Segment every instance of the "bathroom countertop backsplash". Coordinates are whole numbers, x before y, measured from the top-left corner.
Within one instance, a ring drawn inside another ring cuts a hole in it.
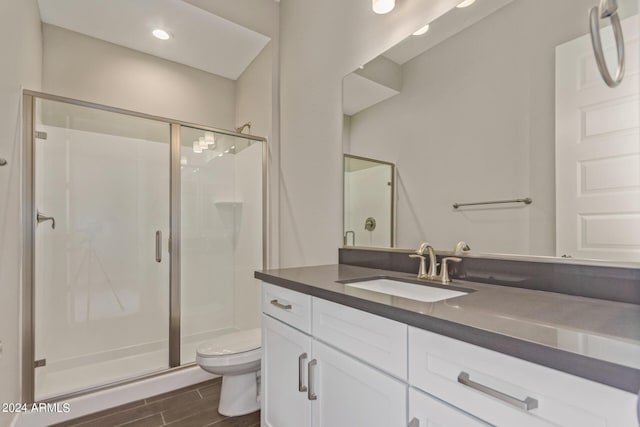
[[[415,274],[341,264],[257,271],[255,277],[266,282],[339,303],[477,345],[635,393],[640,389],[640,305],[549,292],[458,280],[454,280],[453,286],[473,291],[465,295],[436,302],[423,302],[369,291],[349,286],[339,282],[363,278],[386,277],[414,280]]]

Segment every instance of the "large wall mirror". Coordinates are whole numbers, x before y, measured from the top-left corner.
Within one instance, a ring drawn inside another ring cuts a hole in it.
[[[640,198],[639,21],[637,0],[618,1],[626,48],[626,77],[614,90],[604,83],[597,68],[589,34],[588,10],[599,2],[590,0],[477,0],[469,6],[452,9],[347,76],[343,79],[344,151],[351,155],[384,159],[397,165],[397,214],[396,247],[415,248],[423,241],[429,241],[437,250],[453,251],[459,241],[466,241],[474,254],[507,254],[605,260],[611,264],[640,263]],[[603,20],[601,32],[603,47],[613,75],[616,62],[616,48],[609,20]]]

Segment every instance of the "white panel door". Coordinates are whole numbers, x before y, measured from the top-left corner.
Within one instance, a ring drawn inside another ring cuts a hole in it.
[[[315,340],[313,340],[313,355],[316,366],[310,366],[309,381],[311,391],[318,397],[312,401],[312,427],[352,427],[356,426],[381,427],[406,426],[406,404],[407,386],[375,369]]]
[[[262,344],[263,348],[262,363],[262,425],[270,427],[304,427],[310,425],[310,402],[307,397],[306,386],[306,367],[310,358],[312,338],[281,322],[263,314],[262,319]]]
[[[556,47],[556,252],[558,256],[626,261],[640,261],[640,125],[638,57],[640,52],[639,39],[640,18],[636,15],[622,21],[627,56],[625,80],[615,89],[608,88],[599,75],[594,58],[589,34]],[[616,64],[615,47],[610,28],[602,30],[603,44],[609,64]]]

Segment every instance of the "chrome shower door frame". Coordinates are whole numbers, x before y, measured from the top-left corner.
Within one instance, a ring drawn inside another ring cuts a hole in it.
[[[50,401],[59,401],[101,390],[160,375],[194,365],[194,363],[181,365],[180,360],[181,332],[181,287],[180,234],[181,222],[180,131],[182,126],[189,127],[250,140],[262,143],[262,260],[263,268],[267,266],[268,182],[268,147],[266,138],[208,126],[151,115],[123,109],[34,91],[24,90],[22,97],[23,131],[22,166],[22,209],[21,214],[23,238],[22,263],[22,302],[21,335],[22,344],[21,361],[21,394],[23,403],[35,403],[35,262],[35,234],[36,226],[35,187],[35,145],[36,135],[35,111],[36,99],[44,99],[166,123],[170,125],[170,176],[169,221],[170,225],[169,248],[170,255],[169,280],[169,368],[165,370],[93,387],[55,397]]]

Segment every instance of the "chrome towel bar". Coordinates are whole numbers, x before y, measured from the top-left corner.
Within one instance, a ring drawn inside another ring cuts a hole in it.
[[[496,204],[515,203],[523,203],[527,205],[531,204],[534,201],[528,197],[527,198],[517,199],[506,200],[492,201],[483,202],[461,203],[454,203],[453,206],[454,209],[459,209],[457,208],[465,206],[486,205]]]

